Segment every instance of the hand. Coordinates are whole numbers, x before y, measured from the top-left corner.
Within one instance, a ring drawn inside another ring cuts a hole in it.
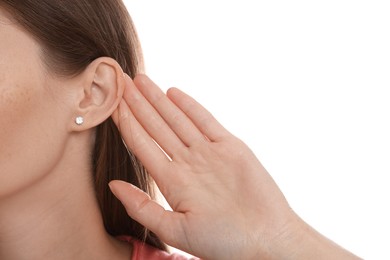
[[[255,156],[245,144],[227,131],[199,104],[192,98],[175,88],[169,90],[166,96],[147,76],[141,75],[135,78],[134,84],[128,76],[123,100],[113,117],[120,130],[127,145],[141,161],[155,180],[162,193],[172,208],[173,212],[164,209],[146,194],[124,182],[115,181],[110,184],[114,193],[124,204],[130,216],[158,235],[166,243],[202,258],[225,259],[251,259],[260,253],[267,255],[271,240],[276,239],[295,218],[286,201],[274,182]],[[168,154],[171,160],[163,153],[153,140]]]
[[[356,259],[356,257],[325,238],[305,223],[292,211],[283,195],[270,176],[249,148],[220,125],[213,116],[192,98],[175,88],[170,89],[166,95],[145,75],[139,75],[133,81],[127,76],[124,97],[113,117],[128,147],[142,162],[154,179],[173,211],[167,211],[143,192],[130,184],[120,181],[113,181],[109,184],[113,192],[122,202],[131,217],[155,233],[166,243],[196,256],[206,259]],[[163,148],[164,153],[156,144]]]

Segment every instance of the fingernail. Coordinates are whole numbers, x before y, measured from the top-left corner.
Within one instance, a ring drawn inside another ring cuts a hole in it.
[[[124,76],[126,82],[128,83],[132,81],[129,75],[125,73]]]
[[[116,193],[114,186],[114,184],[113,186],[111,182],[110,181],[108,185],[112,193],[115,195],[115,191]]]

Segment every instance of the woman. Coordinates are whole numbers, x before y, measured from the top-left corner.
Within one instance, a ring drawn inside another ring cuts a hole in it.
[[[188,96],[176,89],[171,89],[166,96],[145,76],[137,76],[142,70],[142,56],[136,33],[126,9],[120,0],[44,0],[38,1],[0,0],[0,125],[0,177],[0,259],[157,259],[182,259],[177,255],[169,255],[162,241],[205,259],[313,258],[317,256],[330,257],[355,257],[322,237],[296,216],[271,178],[250,150],[215,121],[209,113]],[[153,197],[153,182],[137,158],[140,158],[153,177],[175,212],[165,211],[148,196]],[[126,210],[110,191],[109,182],[112,190],[125,205]],[[115,123],[123,133],[124,144]],[[162,152],[155,142],[167,153]]]
[[[165,249],[164,245],[157,237],[129,218],[120,202],[114,198],[107,184],[111,179],[124,179],[152,194],[150,179],[141,164],[128,152],[110,116],[119,103],[124,89],[123,71],[132,76],[142,71],[142,59],[135,31],[122,1],[0,1],[1,19],[0,25],[1,65],[0,109],[3,114],[9,114],[0,118],[1,132],[0,166],[1,171],[0,206],[0,259],[55,259],[59,257],[67,259],[115,259],[130,253],[128,244],[112,238],[121,235],[130,235],[160,249]],[[83,125],[78,125],[75,121],[81,115],[84,119]]]

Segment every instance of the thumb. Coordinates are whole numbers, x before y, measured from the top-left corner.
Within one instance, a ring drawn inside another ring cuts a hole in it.
[[[165,210],[161,205],[151,199],[149,195],[132,184],[123,181],[115,180],[109,183],[109,186],[114,195],[121,201],[125,208],[128,215],[135,220],[160,237],[164,242],[172,244],[170,245],[178,243],[173,240],[175,236],[175,228],[179,223],[174,219],[178,217],[177,213]]]

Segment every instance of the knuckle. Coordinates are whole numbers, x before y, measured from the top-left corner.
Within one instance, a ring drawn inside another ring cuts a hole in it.
[[[157,105],[163,101],[166,96],[165,94],[161,92],[156,92],[158,93],[152,93],[149,98],[150,103],[154,106]]]

